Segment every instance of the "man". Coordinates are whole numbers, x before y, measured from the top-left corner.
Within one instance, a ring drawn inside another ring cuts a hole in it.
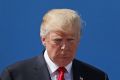
[[[76,52],[77,47],[80,40],[81,30],[81,25],[82,21],[80,17],[74,10],[68,9],[52,9],[54,10],[50,10],[48,13],[47,12],[43,18],[42,24],[41,25],[41,29],[40,33],[41,39],[42,42],[45,47],[45,49],[40,56],[34,57],[34,58],[22,61],[10,66],[3,72],[1,76],[2,80],[108,80],[108,78],[106,74],[102,71],[90,65],[83,62],[79,61],[76,59],[74,59]]]

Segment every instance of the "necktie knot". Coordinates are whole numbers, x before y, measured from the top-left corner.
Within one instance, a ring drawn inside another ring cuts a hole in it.
[[[62,72],[64,73],[66,71],[65,67],[59,67],[58,70],[59,73]]]

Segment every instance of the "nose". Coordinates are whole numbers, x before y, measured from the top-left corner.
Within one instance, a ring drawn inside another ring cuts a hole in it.
[[[67,49],[68,45],[68,43],[67,42],[63,42],[61,45],[61,48],[62,50]]]
[[[62,50],[66,48],[64,47],[67,45],[63,44],[62,44],[61,48]]]

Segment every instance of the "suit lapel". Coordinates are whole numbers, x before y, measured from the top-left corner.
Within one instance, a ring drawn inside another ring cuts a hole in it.
[[[79,65],[77,61],[75,60],[73,60],[72,68],[73,74],[73,80],[84,80],[84,73],[82,69],[82,65]]]
[[[36,74],[36,76],[35,74],[36,80],[51,80],[49,72],[47,66],[46,62],[45,62],[43,54],[37,57],[37,64],[34,69]]]

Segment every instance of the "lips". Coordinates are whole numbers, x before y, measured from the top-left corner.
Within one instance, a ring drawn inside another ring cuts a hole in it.
[[[63,51],[59,53],[62,55],[64,55],[64,56],[69,54],[71,52],[65,51],[66,52]]]
[[[71,57],[68,56],[63,56],[58,58],[62,59],[67,59]]]

